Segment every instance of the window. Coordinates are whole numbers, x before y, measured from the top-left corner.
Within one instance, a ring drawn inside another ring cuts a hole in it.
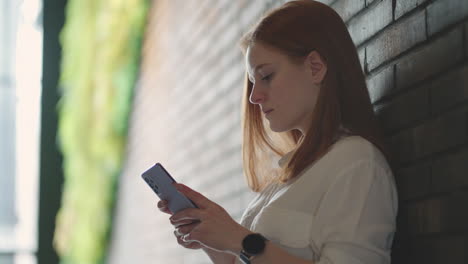
[[[42,23],[40,14],[42,6],[42,0],[0,0],[0,167],[2,171],[0,178],[0,263],[15,264],[30,264],[35,263],[37,234],[38,182],[40,101],[42,64]]]

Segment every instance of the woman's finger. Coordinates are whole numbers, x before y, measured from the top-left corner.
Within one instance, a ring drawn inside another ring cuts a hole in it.
[[[167,206],[167,201],[165,200],[159,200],[157,204],[158,208],[162,208]]]
[[[172,222],[171,220],[171,224],[174,225],[175,228],[177,228],[181,226],[189,225],[196,222],[198,223],[200,221],[196,221],[189,219],[185,220],[183,220],[175,222]]]
[[[180,211],[170,217],[170,220],[172,224],[185,220],[189,220],[194,221],[199,220],[203,220],[206,215],[206,211],[201,209],[193,208],[188,208]]]
[[[160,200],[157,204],[157,206],[160,211],[168,214],[172,214],[168,208],[167,205],[168,204],[167,201],[163,200]]]
[[[176,228],[176,232],[180,235],[184,235],[189,233],[200,223],[198,222],[194,223],[192,223],[180,226],[181,227]]]
[[[200,193],[183,184],[178,183],[174,183],[174,187],[180,192],[182,192],[185,196],[191,200],[201,209],[203,209],[209,207],[213,202],[204,196]]]
[[[184,247],[190,249],[199,249],[203,247],[200,243],[191,241],[192,242],[186,242],[182,240],[182,236],[177,234],[177,231],[174,231],[174,233],[176,237],[178,244],[179,244]]]
[[[171,211],[167,208],[160,208],[160,211],[164,213],[172,215]]]

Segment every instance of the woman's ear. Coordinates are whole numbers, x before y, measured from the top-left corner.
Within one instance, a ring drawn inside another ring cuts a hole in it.
[[[312,51],[307,55],[306,62],[306,67],[311,71],[314,83],[319,84],[322,82],[326,75],[327,71],[327,66],[321,55],[316,51]]]

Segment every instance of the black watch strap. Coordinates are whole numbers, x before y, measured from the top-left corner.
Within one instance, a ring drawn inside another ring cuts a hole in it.
[[[266,245],[266,241],[268,241],[269,240],[262,235],[258,233],[253,233],[255,234],[250,234],[246,236],[242,242],[242,246],[243,248],[240,253],[239,257],[241,261],[245,264],[250,264],[252,258],[262,253],[263,253],[264,249]]]
[[[242,250],[240,254],[240,261],[241,259],[242,263],[247,264],[251,264],[251,262],[250,261],[253,256],[249,255],[244,251]]]

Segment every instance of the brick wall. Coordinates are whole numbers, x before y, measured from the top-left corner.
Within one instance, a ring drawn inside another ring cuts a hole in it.
[[[162,162],[177,180],[198,190],[227,209],[235,219],[239,220],[244,208],[253,196],[246,187],[242,174],[241,154],[240,105],[244,67],[242,55],[236,45],[237,40],[263,12],[286,1],[212,0],[155,0],[144,50],[144,62],[140,81],[136,94],[129,139],[127,164],[121,181],[113,240],[108,263],[210,263],[201,252],[181,248],[177,244],[166,216],[159,213],[156,207],[157,199],[140,178],[140,173],[156,161]],[[468,263],[468,257],[468,99],[468,0],[323,0],[339,12],[347,24],[358,50],[373,104],[395,155],[395,173],[400,196],[399,228],[394,247],[393,263]]]

